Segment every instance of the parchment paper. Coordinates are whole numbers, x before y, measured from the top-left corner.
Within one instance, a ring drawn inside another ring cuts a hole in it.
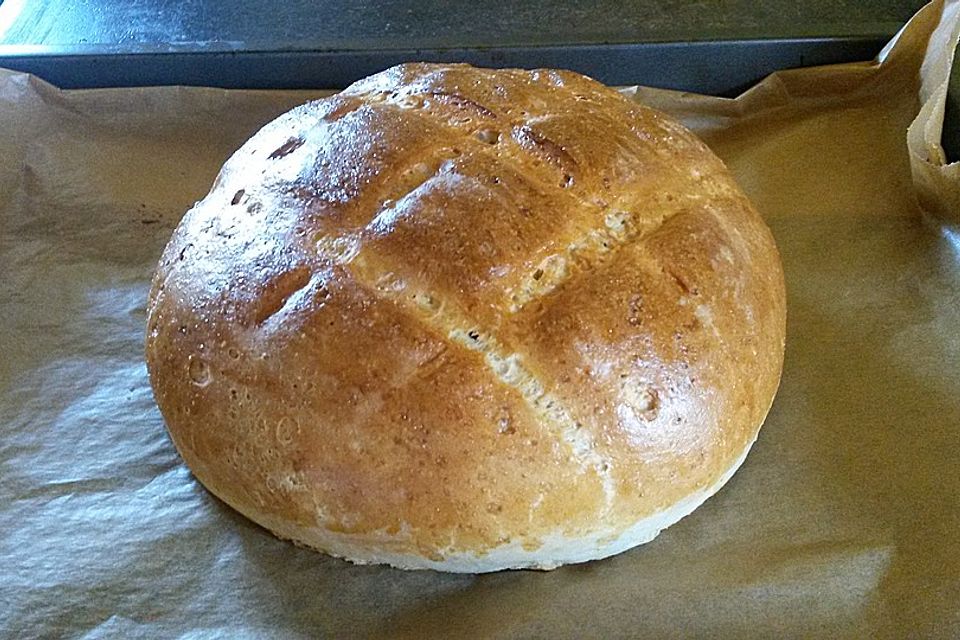
[[[25,74],[0,73],[0,631],[4,637],[225,637],[477,637],[481,638],[668,637],[960,637],[960,239],[945,226],[919,212],[915,190],[930,213],[945,221],[958,218],[960,175],[936,154],[944,84],[957,34],[957,4],[923,9],[875,63],[783,72],[733,101],[633,87],[627,93],[676,114],[696,129],[730,165],[773,229],[784,260],[789,294],[788,347],[782,387],[755,449],[727,488],[651,544],[605,561],[546,572],[509,572],[478,577],[355,566],[283,543],[231,511],[198,485],[175,453],[151,396],[142,355],[147,289],[157,258],[180,215],[207,191],[222,161],[261,125],[316,94],[171,88],[61,92]]]

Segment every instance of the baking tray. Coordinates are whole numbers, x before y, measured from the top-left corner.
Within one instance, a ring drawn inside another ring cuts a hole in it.
[[[506,6],[472,0],[426,3],[408,0],[288,0],[268,8],[252,0],[184,0],[175,3],[152,0],[44,1],[8,0],[0,9],[0,66],[31,72],[63,88],[184,84],[233,88],[339,88],[374,71],[405,60],[464,61],[493,66],[556,66],[580,71],[612,85],[642,84],[716,94],[732,92],[778,69],[870,59],[922,3],[918,0],[822,0],[710,3],[692,3],[681,0],[623,3],[617,0],[548,0],[513,2]]]
[[[31,73],[65,89],[102,87],[180,85],[262,89],[334,89],[404,61],[467,62],[480,66],[532,68],[539,67],[565,68],[583,73],[611,85],[641,84],[715,95],[734,95],[773,72],[783,69],[872,59],[889,38],[870,36],[860,37],[807,38],[613,44],[456,48],[324,50],[298,50],[253,51],[227,44],[209,43],[203,45],[71,46],[0,45],[0,67]]]

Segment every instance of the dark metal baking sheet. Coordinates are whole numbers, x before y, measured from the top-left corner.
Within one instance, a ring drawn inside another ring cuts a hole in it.
[[[408,61],[462,61],[485,66],[550,67],[573,69],[611,85],[636,84],[719,95],[733,95],[777,69],[872,59],[887,39],[874,37],[814,38],[548,46],[472,48],[250,51],[225,44],[209,45],[202,52],[191,46],[141,46],[133,53],[127,47],[81,46],[63,47],[0,45],[0,67],[33,73],[62,88],[83,88],[129,86],[180,85],[274,89],[297,88],[340,88],[360,78],[397,63]]]

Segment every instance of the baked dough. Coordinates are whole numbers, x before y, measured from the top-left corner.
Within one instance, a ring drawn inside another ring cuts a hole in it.
[[[269,123],[228,160],[208,195],[185,215],[161,258],[150,297],[146,356],[153,390],[174,443],[197,479],[223,501],[280,536],[355,562],[470,572],[529,567],[544,569],[607,556],[650,540],[719,489],[744,459],[773,400],[781,375],[785,330],[785,296],[781,263],[771,234],[720,160],[679,123],[583,76],[567,71],[490,70],[461,65],[406,64],[364,79],[337,95],[303,105]]]

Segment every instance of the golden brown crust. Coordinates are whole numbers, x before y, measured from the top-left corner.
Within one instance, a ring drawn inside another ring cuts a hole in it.
[[[150,298],[147,356],[153,388],[174,442],[199,479],[221,498],[258,520],[362,539],[389,537],[391,550],[441,561],[447,554],[481,554],[510,543],[535,552],[549,536],[615,535],[718,481],[753,441],[775,392],[782,367],[785,303],[781,265],[771,235],[719,161],[698,139],[670,119],[576,73],[553,71],[484,70],[462,65],[410,64],[365,79],[336,96],[301,106],[262,129],[226,163],[210,194],[184,217],[161,259]]]

